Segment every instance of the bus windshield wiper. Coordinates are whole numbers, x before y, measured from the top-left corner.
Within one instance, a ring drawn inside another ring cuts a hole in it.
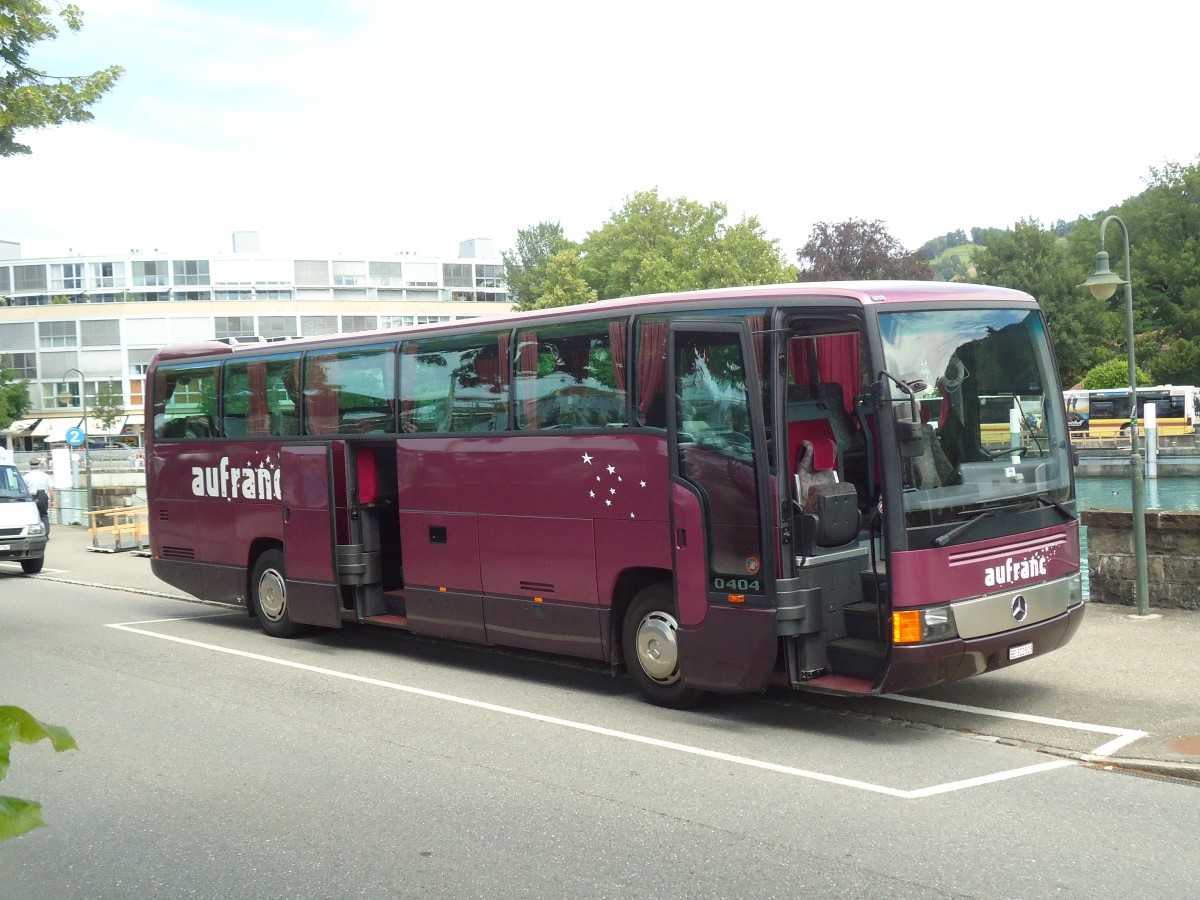
[[[1041,504],[1051,506],[1063,515],[1066,520],[1075,521],[1077,517],[1062,504],[1047,493],[1040,493],[1034,496],[1034,500]]]
[[[977,515],[947,532],[935,538],[933,542],[935,546],[944,547],[956,538],[970,529],[983,520],[992,517],[996,515],[995,511],[989,510],[985,510]]]

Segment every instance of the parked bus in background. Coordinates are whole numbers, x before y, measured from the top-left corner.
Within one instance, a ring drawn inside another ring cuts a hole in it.
[[[784,285],[641,297],[466,323],[256,345],[218,343],[165,349],[151,363],[146,454],[153,568],[160,579],[206,600],[244,604],[268,634],[284,637],[354,621],[461,640],[567,654],[625,665],[648,700],[683,707],[710,692],[750,692],[776,685],[849,695],[914,689],[985,672],[1052,651],[1070,640],[1083,616],[1078,525],[1065,409],[1043,317],[1031,296],[1006,289],[939,283],[864,282]],[[987,404],[1014,395],[1043,411],[1039,428],[994,449],[985,438]]]
[[[1073,434],[1085,437],[1110,439],[1127,434],[1131,418],[1130,393],[1128,388],[1110,389],[1072,389],[1064,392],[1069,426]],[[1196,388],[1192,386],[1161,385],[1137,388],[1137,415],[1141,420],[1146,404],[1154,403],[1159,435],[1194,434],[1196,421]],[[1142,422],[1140,434],[1144,434],[1145,426]]]

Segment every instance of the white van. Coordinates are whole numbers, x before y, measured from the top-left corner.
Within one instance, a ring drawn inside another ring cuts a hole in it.
[[[36,505],[23,479],[15,466],[7,464],[0,464],[0,561],[19,561],[25,574],[35,574],[42,570],[47,540]]]

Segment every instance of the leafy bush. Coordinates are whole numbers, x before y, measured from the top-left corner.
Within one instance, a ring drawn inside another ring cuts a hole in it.
[[[57,752],[78,748],[76,742],[66,728],[40,722],[23,709],[13,706],[0,706],[0,781],[6,776],[10,761],[11,748],[14,742],[36,743],[44,739],[48,739]],[[0,840],[16,837],[45,824],[41,816],[41,805],[34,801],[0,795]]]

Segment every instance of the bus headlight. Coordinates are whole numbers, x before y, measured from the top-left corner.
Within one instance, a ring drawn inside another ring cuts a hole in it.
[[[951,607],[949,605],[922,609],[922,641],[930,642],[944,640],[957,637],[958,634]]]
[[[909,644],[925,642],[932,642],[954,638],[958,635],[951,608],[947,605],[913,610],[900,610],[893,613],[893,643],[898,644]]]

